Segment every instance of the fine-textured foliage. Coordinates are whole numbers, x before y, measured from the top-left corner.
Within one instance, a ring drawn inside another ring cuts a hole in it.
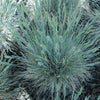
[[[100,0],[89,0],[89,3],[90,7],[93,11],[96,10],[100,10]]]
[[[12,23],[12,26],[13,24],[16,28],[17,24],[15,21],[15,18],[16,20],[18,16],[14,16],[16,15],[16,4],[15,0],[1,0],[0,3],[0,40],[2,40],[2,44],[6,49],[7,44],[6,40],[11,40],[12,35],[10,31],[9,32],[9,28],[8,24],[11,23]]]
[[[8,87],[9,86],[13,85],[11,83],[15,84],[21,82],[18,80],[21,80],[23,85],[27,84],[26,88],[30,88],[29,92],[33,96],[33,100],[71,100],[71,98],[68,98],[68,95],[72,94],[73,89],[74,90],[78,91],[82,84],[91,77],[91,70],[93,70],[93,66],[99,64],[100,64],[100,59],[98,56],[100,53],[98,51],[100,47],[99,42],[100,42],[99,21],[97,21],[97,17],[94,18],[90,15],[83,16],[83,10],[77,6],[79,0],[53,0],[42,0],[38,1],[35,1],[34,12],[34,13],[27,8],[23,3],[18,3],[20,4],[16,5],[18,18],[15,19],[16,25],[20,26],[17,29],[10,21],[8,24],[9,30],[12,34],[12,41],[14,41],[13,46],[10,45],[9,51],[12,52],[12,56],[6,56],[4,57],[12,59],[12,65],[7,63],[9,66],[8,70],[9,69],[13,67],[13,68],[17,66],[17,68],[25,68],[25,70],[21,72],[20,71],[16,71],[14,75],[15,75],[13,79],[9,82]],[[16,53],[13,49],[13,47],[16,47],[17,45],[18,50],[20,50],[20,55]],[[79,98],[75,94],[73,98],[72,96],[72,100],[75,100]],[[17,63],[13,63],[16,61],[17,59]],[[14,43],[16,43],[16,46],[15,45]]]
[[[12,100],[10,99],[12,95],[9,93],[11,92],[7,93],[7,90],[9,89],[9,85],[8,82],[9,84],[8,79],[7,77],[8,75],[9,74],[7,70],[8,70],[8,69],[11,64],[10,65],[11,59],[8,60],[4,58],[4,56],[6,52],[3,48],[1,55],[0,53],[0,99],[7,100]]]

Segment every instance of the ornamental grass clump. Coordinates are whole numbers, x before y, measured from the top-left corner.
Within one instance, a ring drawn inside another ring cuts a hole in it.
[[[18,17],[15,22],[19,27],[20,28],[16,28],[12,23],[8,23],[9,25],[9,30],[12,34],[13,39],[12,37],[13,44],[10,42],[8,50],[12,53],[11,57],[10,55],[4,57],[12,59],[12,63],[9,67],[8,70],[13,67],[13,68],[17,66],[17,68],[25,68],[25,70],[21,72],[22,71],[15,71],[15,73],[14,77],[10,82],[14,84],[15,83],[20,82],[24,85],[26,89],[29,88],[29,92],[32,96],[33,100],[71,100],[71,98],[67,96],[71,94],[72,94],[72,90],[77,91],[83,86],[82,84],[91,78],[91,70],[93,70],[93,66],[99,64],[100,62],[100,58],[96,57],[100,54],[100,52],[96,52],[99,50],[100,46],[98,44],[100,40],[100,35],[99,31],[100,27],[94,27],[94,23],[100,24],[99,23],[96,19],[97,18],[92,18],[90,17],[87,21],[87,17],[83,17],[83,10],[77,6],[78,4],[78,0],[63,0],[65,1],[57,0],[42,0],[38,1],[35,1],[34,11],[34,15],[23,3],[18,4],[17,7],[17,15]],[[13,50],[12,50],[14,46],[10,46],[15,44],[16,43],[21,55],[19,55]],[[17,60],[19,62],[15,63],[13,63]],[[17,89],[13,90],[14,91]]]

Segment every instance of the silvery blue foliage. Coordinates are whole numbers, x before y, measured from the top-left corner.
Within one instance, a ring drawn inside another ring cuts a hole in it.
[[[77,6],[79,0],[62,0],[64,1],[58,0],[54,1],[50,0],[40,0],[40,2],[36,1],[35,0],[34,13],[27,8],[22,2],[17,5],[16,4],[18,18],[15,19],[16,25],[20,26],[17,28],[10,22],[8,23],[9,29],[12,34],[13,38],[9,45],[9,51],[13,54],[10,56],[6,56],[7,59],[11,58],[11,62],[6,64],[8,64],[9,65],[8,72],[10,72],[9,69],[12,68],[22,68],[26,69],[22,71],[16,70],[13,75],[12,73],[13,79],[9,81],[8,82],[8,86],[10,86],[14,84],[22,82],[22,84],[26,86],[26,89],[29,88],[29,91],[32,96],[33,100],[71,100],[71,98],[72,97],[68,98],[68,95],[72,94],[72,90],[73,91],[77,92],[82,86],[82,84],[91,78],[91,70],[93,70],[93,66],[99,64],[100,64],[100,58],[97,56],[100,55],[99,48],[100,50],[100,37],[98,16],[94,18],[92,17],[94,16],[84,13],[83,15],[83,9],[82,9]],[[75,95],[75,96],[72,100],[76,100],[75,97],[78,98],[79,97]],[[17,53],[15,52],[17,47]],[[14,90],[12,91],[16,91],[16,89]]]

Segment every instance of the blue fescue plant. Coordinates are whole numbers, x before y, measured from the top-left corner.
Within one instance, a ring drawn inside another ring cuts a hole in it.
[[[9,48],[10,52],[14,53],[13,54],[12,56],[5,56],[6,58],[15,59],[21,62],[16,63],[14,64],[12,60],[12,64],[8,69],[13,66],[14,67],[18,66],[17,67],[21,68],[26,67],[26,70],[19,73],[20,72],[15,72],[16,74],[12,80],[9,80],[15,83],[22,79],[23,79],[22,84],[27,84],[26,88],[30,88],[31,93],[33,100],[71,100],[68,96],[74,90],[78,91],[82,84],[90,78],[91,78],[91,70],[93,70],[93,66],[99,64],[100,64],[100,58],[96,57],[100,54],[100,52],[96,52],[99,50],[100,46],[99,44],[100,38],[99,26],[98,27],[94,26],[94,24],[99,25],[99,22],[96,17],[94,18],[90,17],[87,21],[86,15],[84,18],[83,14],[83,10],[77,6],[79,0],[63,0],[65,1],[59,0],[41,0],[39,1],[35,1],[34,12],[34,13],[27,8],[23,3],[18,3],[20,4],[16,5],[17,9],[17,14],[18,18],[16,18],[16,25],[20,26],[17,29],[12,23],[8,23],[9,27],[8,27],[10,32],[12,33],[12,41],[18,45],[20,51],[16,52],[21,52],[21,56],[16,54],[12,49],[13,48]],[[9,47],[11,46],[10,44]],[[71,99],[74,100],[76,99]]]

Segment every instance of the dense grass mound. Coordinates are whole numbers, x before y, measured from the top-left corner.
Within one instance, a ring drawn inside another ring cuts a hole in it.
[[[39,1],[35,1],[34,12],[34,13],[28,9],[21,1],[19,4],[15,5],[16,7],[17,16],[15,20],[13,21],[15,22],[13,25],[11,22],[7,23],[9,30],[12,35],[12,36],[11,40],[8,40],[8,51],[10,52],[5,55],[6,61],[1,60],[1,64],[5,65],[6,72],[8,72],[9,73],[5,81],[9,81],[5,84],[2,84],[2,86],[7,86],[9,87],[5,90],[9,93],[15,92],[15,91],[19,89],[17,85],[22,84],[28,90],[33,99],[34,100],[77,100],[78,97],[76,95],[76,99],[72,96],[69,95],[73,94],[73,90],[76,94],[80,89],[78,88],[84,87],[84,83],[93,77],[92,76],[91,74],[94,69],[93,65],[94,66],[100,64],[100,56],[99,58],[100,52],[99,53],[100,45],[100,35],[99,31],[100,27],[99,25],[98,16],[94,18],[93,15],[89,15],[84,11],[78,5],[79,0],[63,0],[65,1],[57,0],[54,1],[50,0],[43,0]],[[14,26],[16,24],[18,27]],[[82,13],[85,12],[84,14]]]

